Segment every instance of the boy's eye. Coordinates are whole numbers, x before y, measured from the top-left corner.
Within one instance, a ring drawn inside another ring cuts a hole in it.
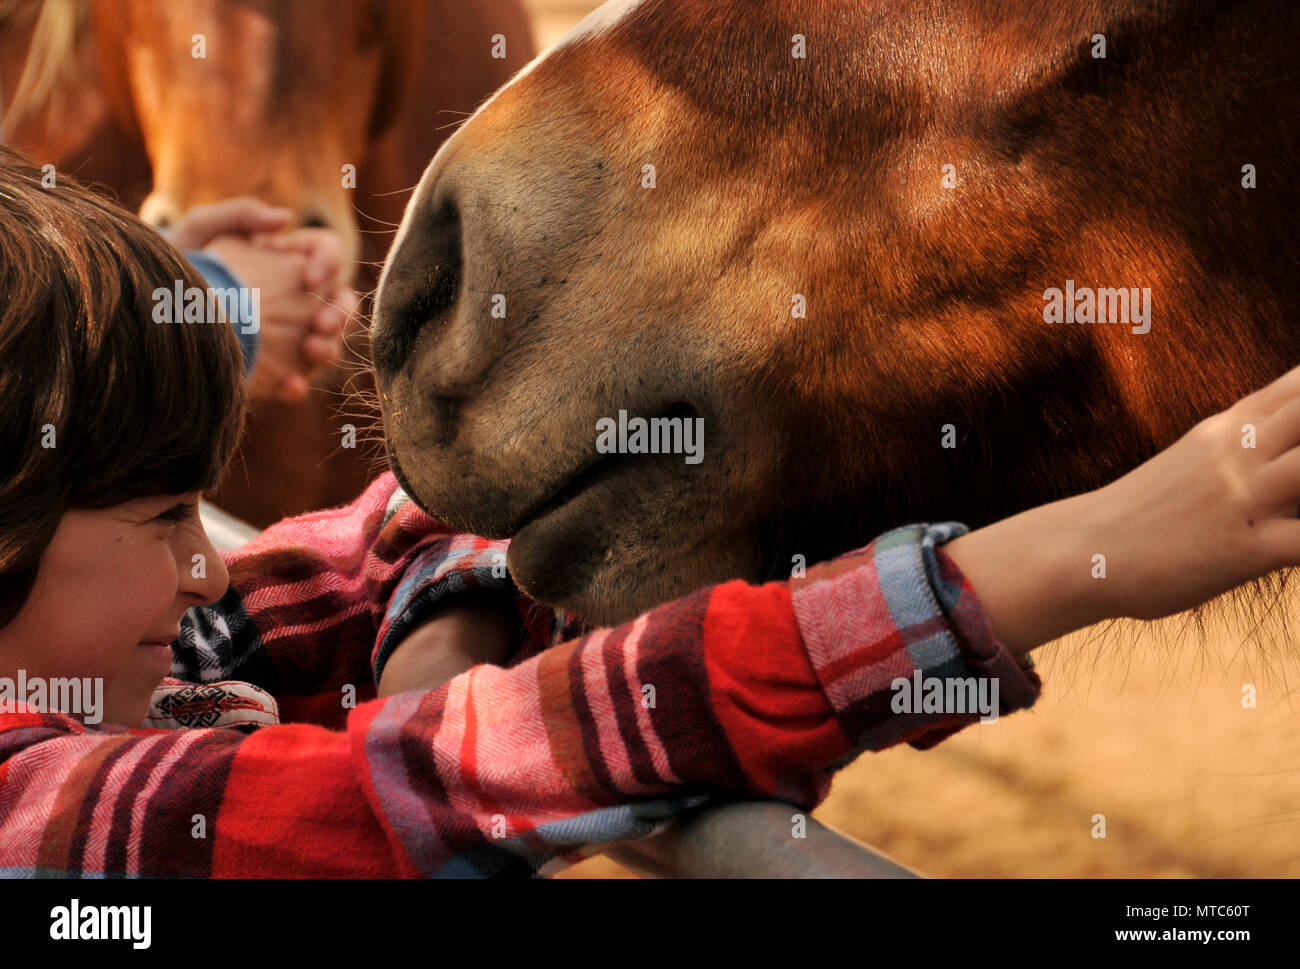
[[[180,523],[189,519],[197,509],[197,504],[178,503],[160,514],[154,520],[167,523]]]

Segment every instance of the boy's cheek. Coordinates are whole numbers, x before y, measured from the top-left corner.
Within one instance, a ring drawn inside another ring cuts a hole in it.
[[[32,659],[59,675],[92,676],[113,679],[127,666],[157,665],[156,658],[151,665],[138,644],[144,639],[172,635],[179,621],[175,613],[175,591],[167,588],[168,573],[142,574],[136,571],[134,580],[125,587],[102,583],[62,600],[59,609],[45,615],[39,632],[44,645]],[[174,584],[174,569],[169,578]]]
[[[138,562],[124,574],[132,576],[126,588],[119,582],[115,588],[106,590],[106,597],[116,596],[121,604],[116,611],[117,625],[129,634],[133,629],[137,638],[155,636],[173,631],[177,619],[171,615],[179,594],[180,584],[178,564],[167,543],[159,542],[145,561]]]
[[[159,662],[156,657],[142,656],[131,661],[113,677],[105,679],[103,721],[130,727],[139,727],[143,725],[144,717],[155,690],[161,681],[170,671],[170,662]]]

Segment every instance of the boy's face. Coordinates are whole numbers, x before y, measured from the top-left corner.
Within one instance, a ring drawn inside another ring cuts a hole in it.
[[[213,602],[226,592],[229,573],[207,536],[197,513],[198,493],[186,495],[142,499],[103,510],[74,510],[66,512],[42,558],[33,591],[14,620],[0,630],[0,676],[16,677],[18,669],[25,670],[29,683],[33,677],[100,677],[103,681],[103,722],[141,727],[154,689],[168,672],[173,658],[169,644],[179,633],[180,618],[188,608]]]

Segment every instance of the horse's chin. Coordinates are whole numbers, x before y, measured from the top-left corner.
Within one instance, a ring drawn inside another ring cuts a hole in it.
[[[506,559],[511,576],[522,591],[539,602],[576,613],[592,627],[614,626],[633,619],[656,606],[726,577],[718,572],[717,563],[736,559],[728,550],[646,543],[653,529],[641,521],[603,517],[609,514],[608,496],[592,490],[530,521],[512,538]]]
[[[506,561],[514,581],[529,596],[548,605],[573,611],[593,626],[616,625],[703,586],[734,577],[751,577],[755,570],[752,540],[724,518],[710,519],[717,514],[717,504],[701,500],[680,465],[680,457],[666,456],[648,461],[642,456],[617,456],[544,505],[513,534]]]

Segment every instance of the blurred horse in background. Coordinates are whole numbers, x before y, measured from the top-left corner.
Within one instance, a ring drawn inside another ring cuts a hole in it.
[[[296,212],[297,224],[336,230],[359,265],[356,287],[370,289],[409,195],[428,161],[455,126],[534,55],[529,22],[518,0],[141,0],[0,0],[0,99],[4,142],[64,172],[107,185],[149,222],[164,228],[193,206],[247,194]],[[382,454],[346,445],[345,424],[352,422],[361,445],[378,420],[365,367],[370,353],[360,317],[347,327],[351,358],[328,372],[303,404],[255,401],[241,452],[215,502],[257,525],[350,500],[383,463]],[[346,396],[352,401],[345,414],[337,413]]]

